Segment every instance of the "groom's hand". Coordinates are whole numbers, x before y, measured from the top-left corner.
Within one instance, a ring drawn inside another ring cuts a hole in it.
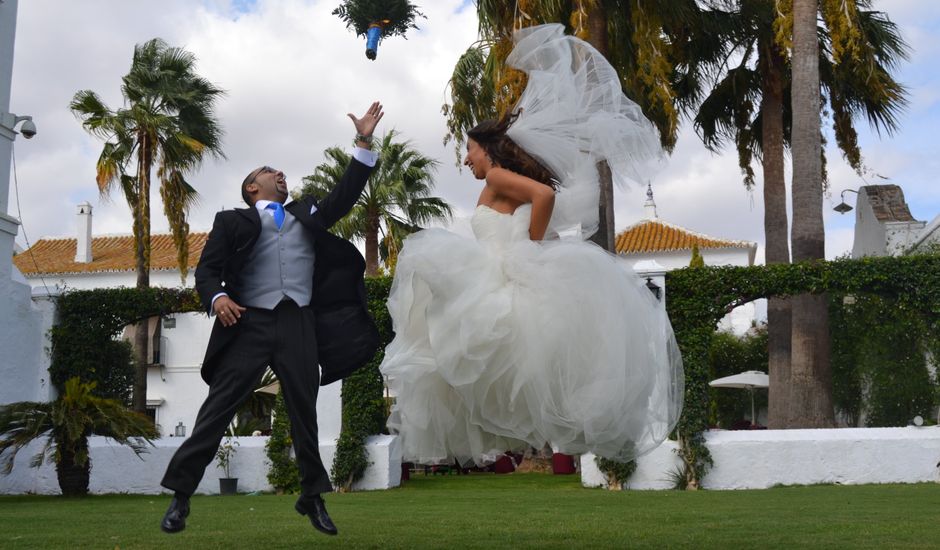
[[[213,308],[217,316],[224,327],[229,327],[237,323],[242,313],[247,309],[239,305],[227,296],[223,295],[218,297],[213,304]]]
[[[360,139],[358,139],[361,146],[363,143],[367,146],[370,145],[372,135],[378,123],[384,115],[380,102],[374,102],[368,109],[366,113],[360,118],[355,117],[351,112],[346,115],[353,121],[357,134],[357,138],[364,138],[368,138],[370,142],[364,142]]]

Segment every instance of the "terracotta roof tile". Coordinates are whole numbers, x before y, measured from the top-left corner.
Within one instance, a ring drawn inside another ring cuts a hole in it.
[[[134,254],[133,237],[129,235],[94,237],[92,241],[92,262],[85,263],[74,262],[77,238],[65,238],[40,239],[31,248],[14,256],[13,262],[23,275],[58,274],[134,271],[136,267]],[[177,253],[170,234],[152,234],[151,239],[151,270],[177,270]],[[188,267],[195,268],[209,233],[190,233]]]
[[[644,220],[627,228],[616,236],[615,244],[617,253],[628,254],[666,251],[691,250],[694,244],[700,249],[709,248],[749,248],[757,246],[754,242],[720,239],[693,232],[678,226],[673,225],[658,219]]]

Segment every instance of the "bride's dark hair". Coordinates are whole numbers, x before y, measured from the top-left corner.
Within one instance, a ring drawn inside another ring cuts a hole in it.
[[[491,119],[482,121],[467,133],[468,137],[480,145],[485,151],[494,165],[504,168],[535,180],[555,189],[557,178],[545,167],[520,147],[510,138],[505,133],[519,115],[521,111],[504,117],[498,121]]]

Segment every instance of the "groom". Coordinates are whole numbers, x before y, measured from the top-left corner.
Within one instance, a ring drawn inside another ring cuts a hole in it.
[[[353,158],[338,185],[320,202],[310,198],[284,205],[289,192],[283,172],[266,166],[253,170],[241,184],[241,195],[250,208],[218,212],[195,272],[196,289],[206,309],[216,316],[202,368],[202,377],[209,385],[209,393],[198,414],[192,436],[182,444],[170,462],[161,485],[176,492],[160,525],[169,534],[184,530],[190,501],[238,406],[248,398],[269,365],[280,382],[291,422],[291,434],[300,472],[302,493],[294,508],[309,519],[315,528],[330,535],[338,534],[320,495],[333,489],[319,454],[316,402],[318,387],[342,378],[372,359],[378,344],[378,333],[367,312],[363,276],[365,262],[354,245],[327,232],[357,202],[377,158],[371,147],[373,130],[384,115],[381,104],[374,102],[361,119],[349,114],[357,133]]]

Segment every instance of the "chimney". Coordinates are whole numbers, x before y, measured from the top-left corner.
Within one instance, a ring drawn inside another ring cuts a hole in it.
[[[78,217],[77,224],[77,242],[75,259],[74,261],[78,263],[88,263],[92,261],[92,206],[86,202],[78,205],[77,213]]]

